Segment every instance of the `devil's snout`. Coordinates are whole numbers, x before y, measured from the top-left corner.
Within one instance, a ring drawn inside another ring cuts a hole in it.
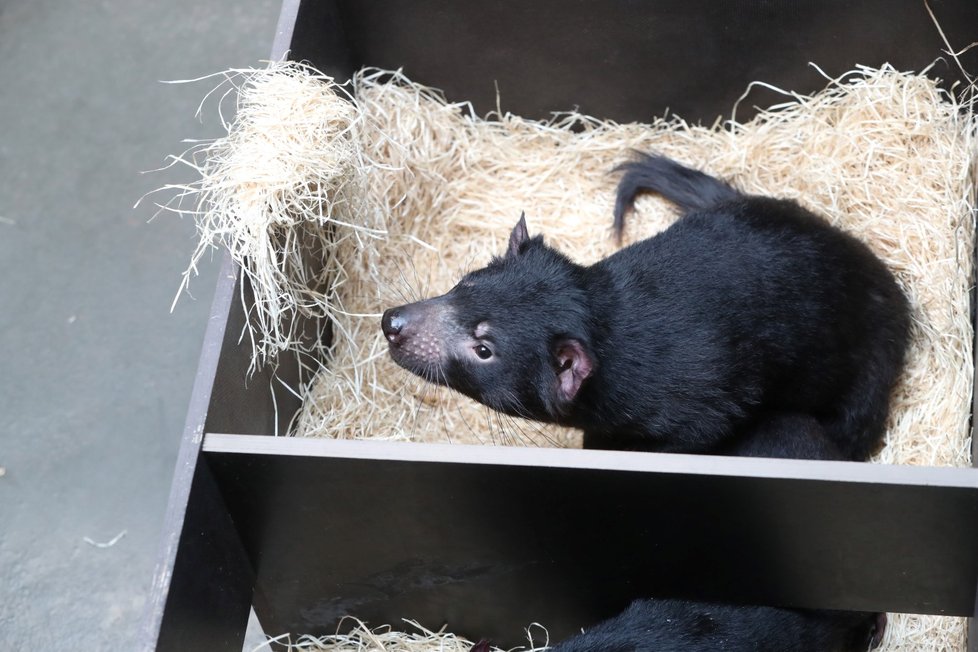
[[[442,364],[460,336],[450,317],[450,308],[442,297],[400,306],[384,311],[381,320],[381,327],[385,337],[389,343],[389,352],[393,360],[402,367],[427,378],[428,371]]]
[[[391,344],[398,345],[402,339],[402,331],[406,322],[404,318],[397,308],[386,310],[382,316],[381,325],[385,336]]]

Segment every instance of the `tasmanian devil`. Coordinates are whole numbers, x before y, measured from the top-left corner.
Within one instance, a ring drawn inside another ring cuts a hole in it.
[[[765,607],[750,607],[668,600],[635,600],[624,612],[550,648],[554,652],[714,652],[718,650],[738,652],[864,652],[878,646],[882,639],[886,622],[885,615],[856,612],[802,611]]]
[[[542,236],[530,237],[523,216],[512,231],[505,255],[466,275],[447,294],[385,311],[381,323],[394,361],[431,382],[446,385],[504,413],[584,429],[586,446],[682,452],[715,452],[765,413],[810,414],[846,459],[865,459],[880,443],[892,387],[903,366],[910,324],[908,302],[888,269],[863,243],[792,201],[743,194],[724,182],[660,156],[646,155],[622,166],[613,223],[620,237],[625,215],[639,192],[656,192],[679,207],[683,215],[663,233],[627,247],[590,266],[581,266],[543,242]]]
[[[734,435],[709,452],[716,454],[736,456],[786,458],[821,460],[843,460],[848,459],[841,450],[827,435],[817,420],[812,415],[792,413],[774,413],[768,412],[740,426]]]

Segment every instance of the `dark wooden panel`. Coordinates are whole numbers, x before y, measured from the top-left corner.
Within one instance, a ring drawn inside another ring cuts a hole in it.
[[[329,632],[346,613],[380,624],[414,617],[432,628],[448,622],[459,633],[517,645],[523,627],[534,621],[545,623],[557,638],[618,610],[632,597],[656,595],[792,606],[972,615],[978,574],[978,472],[968,469],[944,469],[587,451],[436,446],[208,435],[205,449],[257,573],[255,608],[267,632]]]
[[[341,18],[337,0],[290,0],[286,0],[286,5],[295,3],[300,5],[294,31],[291,36],[291,47],[289,58],[295,61],[311,61],[322,71],[339,79],[347,80],[358,67],[355,61],[355,55],[347,39],[347,26]]]
[[[147,652],[155,649],[164,617],[169,618],[169,599],[176,560],[183,552],[181,547],[185,542],[182,536],[185,525],[198,502],[209,498],[191,494],[198,463],[208,405],[221,351],[221,343],[224,338],[228,312],[234,289],[233,264],[227,255],[222,265],[209,319],[182,437],[165,515],[159,551],[147,610],[140,637],[140,649]],[[215,494],[211,492],[211,504]]]
[[[243,278],[236,264],[229,263],[227,277],[223,271],[219,283],[228,283],[232,286],[231,301],[226,314],[226,326],[220,346],[220,354],[206,414],[206,431],[218,430],[247,434],[273,435],[287,433],[290,421],[302,404],[297,396],[285,386],[297,388],[300,382],[298,357],[292,351],[280,354],[276,364],[263,367],[250,376],[251,345],[245,329],[246,311],[242,304],[252,302],[252,294],[247,279]]]
[[[967,645],[968,652],[978,652],[978,607],[968,622]]]
[[[364,65],[403,70],[414,80],[443,89],[452,101],[471,100],[480,114],[495,109],[497,83],[504,109],[537,119],[578,107],[587,114],[624,121],[649,120],[669,109],[690,121],[712,121],[718,116],[728,117],[733,104],[751,81],[762,81],[802,93],[821,89],[826,81],[807,64],[814,61],[830,75],[839,75],[859,64],[878,66],[888,61],[899,69],[921,70],[942,55],[943,43],[922,0],[808,0],[792,2],[773,0],[716,1],[712,0],[509,0],[448,2],[439,0],[305,0],[300,15],[302,30],[295,33],[292,53],[340,76]],[[931,7],[954,45],[959,49],[978,39],[978,4],[971,0],[931,0]],[[741,117],[750,117],[753,105],[766,106],[785,98],[758,90],[743,107]],[[957,67],[947,61],[934,68],[938,77],[957,79]],[[978,70],[978,49],[962,55],[968,70]]]
[[[179,547],[172,569],[166,601],[155,650],[159,652],[184,652],[188,650],[207,650],[211,652],[241,652],[252,600],[254,574],[206,460],[201,460],[197,465],[189,503],[180,538]]]

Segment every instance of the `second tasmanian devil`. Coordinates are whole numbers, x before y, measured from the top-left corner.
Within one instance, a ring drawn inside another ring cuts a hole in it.
[[[593,265],[583,267],[529,233],[523,216],[511,232],[507,253],[465,276],[447,294],[385,311],[381,325],[396,363],[429,381],[450,387],[504,413],[583,429],[588,446],[679,452],[714,452],[768,412],[811,415],[846,459],[863,460],[879,445],[888,411],[889,394],[902,368],[909,337],[910,316],[907,300],[887,267],[865,244],[792,201],[743,194],[722,181],[661,156],[646,155],[622,167],[614,224],[620,235],[626,214],[638,192],[656,192],[679,207],[683,215],[662,233],[622,249]]]

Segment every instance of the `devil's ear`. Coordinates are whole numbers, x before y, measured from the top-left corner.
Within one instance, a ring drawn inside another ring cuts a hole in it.
[[[527,227],[525,220],[525,212],[521,212],[521,218],[513,229],[510,236],[509,245],[507,252],[506,257],[513,257],[519,254],[520,246],[529,239]]]
[[[593,374],[594,366],[593,361],[581,342],[572,338],[567,338],[556,341],[555,349],[555,355],[557,366],[557,395],[560,402],[565,404],[573,401],[585,380]]]
[[[470,648],[470,652],[490,652],[491,648],[488,640],[482,639]]]

